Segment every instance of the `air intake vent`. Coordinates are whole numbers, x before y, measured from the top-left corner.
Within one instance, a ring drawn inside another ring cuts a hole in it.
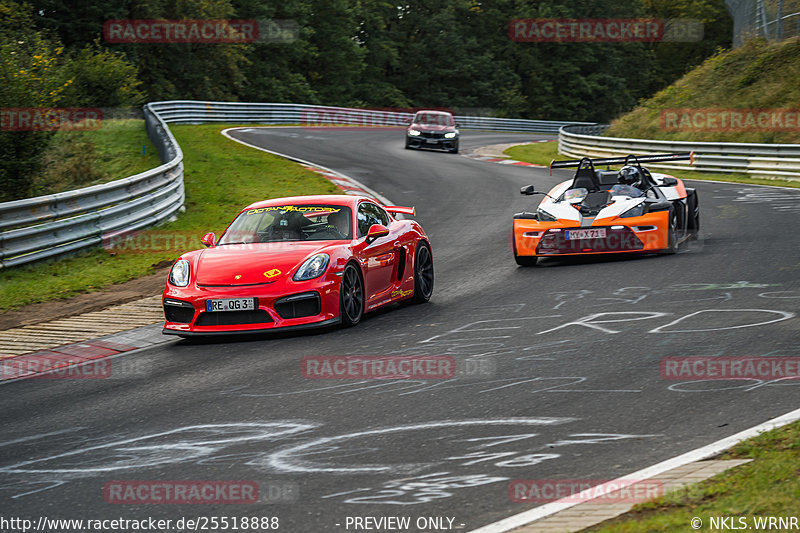
[[[194,317],[195,310],[191,303],[183,301],[171,299],[164,299],[163,304],[165,317],[168,322],[181,323],[189,324]]]
[[[274,306],[277,313],[284,319],[296,318],[319,315],[321,311],[321,304],[319,294],[315,292],[305,293],[284,298],[277,301]]]
[[[266,323],[273,322],[270,316],[265,310],[236,311],[204,312],[199,315],[195,324],[197,326],[217,326]]]

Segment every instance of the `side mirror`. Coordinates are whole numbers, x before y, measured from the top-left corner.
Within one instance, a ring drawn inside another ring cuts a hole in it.
[[[381,224],[373,224],[369,229],[367,235],[367,242],[371,242],[376,240],[379,238],[389,235],[389,229]]]
[[[525,186],[520,189],[520,194],[525,195],[531,195],[535,194],[535,190],[534,185],[527,185],[529,186]]]
[[[662,179],[662,186],[677,186],[678,182],[676,178],[672,177],[666,177]]]
[[[214,246],[216,242],[216,238],[215,233],[211,232],[209,232],[204,235],[200,240],[201,244],[202,244],[207,247],[212,247]]]

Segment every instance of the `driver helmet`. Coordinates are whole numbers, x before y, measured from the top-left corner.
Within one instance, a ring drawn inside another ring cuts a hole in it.
[[[619,172],[619,177],[618,181],[621,183],[631,185],[642,182],[643,178],[641,170],[635,166],[629,165],[623,167]]]
[[[344,209],[339,209],[339,210],[330,214],[327,218],[327,223],[328,225],[336,227],[341,233],[345,234],[349,233],[349,219],[348,212]]]
[[[283,213],[273,221],[273,226],[277,221],[277,226],[281,229],[299,230],[302,227],[312,223],[304,216],[300,213],[295,211],[281,212]]]

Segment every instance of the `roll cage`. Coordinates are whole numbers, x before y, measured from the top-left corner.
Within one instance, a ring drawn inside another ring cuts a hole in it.
[[[610,187],[618,183],[616,171],[598,171],[594,166],[609,165],[637,166],[649,187],[655,187],[657,184],[648,169],[642,166],[642,162],[652,162],[688,160],[693,164],[694,152],[672,154],[661,154],[638,156],[631,154],[625,157],[611,158],[599,158],[593,159],[586,157],[577,160],[551,161],[549,166],[551,175],[553,168],[564,168],[577,167],[571,188],[585,188],[590,192],[596,192]]]

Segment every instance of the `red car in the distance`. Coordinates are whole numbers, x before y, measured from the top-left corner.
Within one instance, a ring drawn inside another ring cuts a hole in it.
[[[426,234],[415,220],[394,218],[398,214],[414,214],[413,208],[382,206],[370,198],[346,195],[322,195],[279,198],[255,203],[243,209],[218,239],[211,232],[200,240],[207,248],[183,253],[172,266],[163,295],[165,319],[164,333],[182,336],[256,332],[265,330],[316,327],[341,323],[346,326],[357,325],[364,313],[401,300],[425,302],[431,297],[434,277],[432,252]]]

